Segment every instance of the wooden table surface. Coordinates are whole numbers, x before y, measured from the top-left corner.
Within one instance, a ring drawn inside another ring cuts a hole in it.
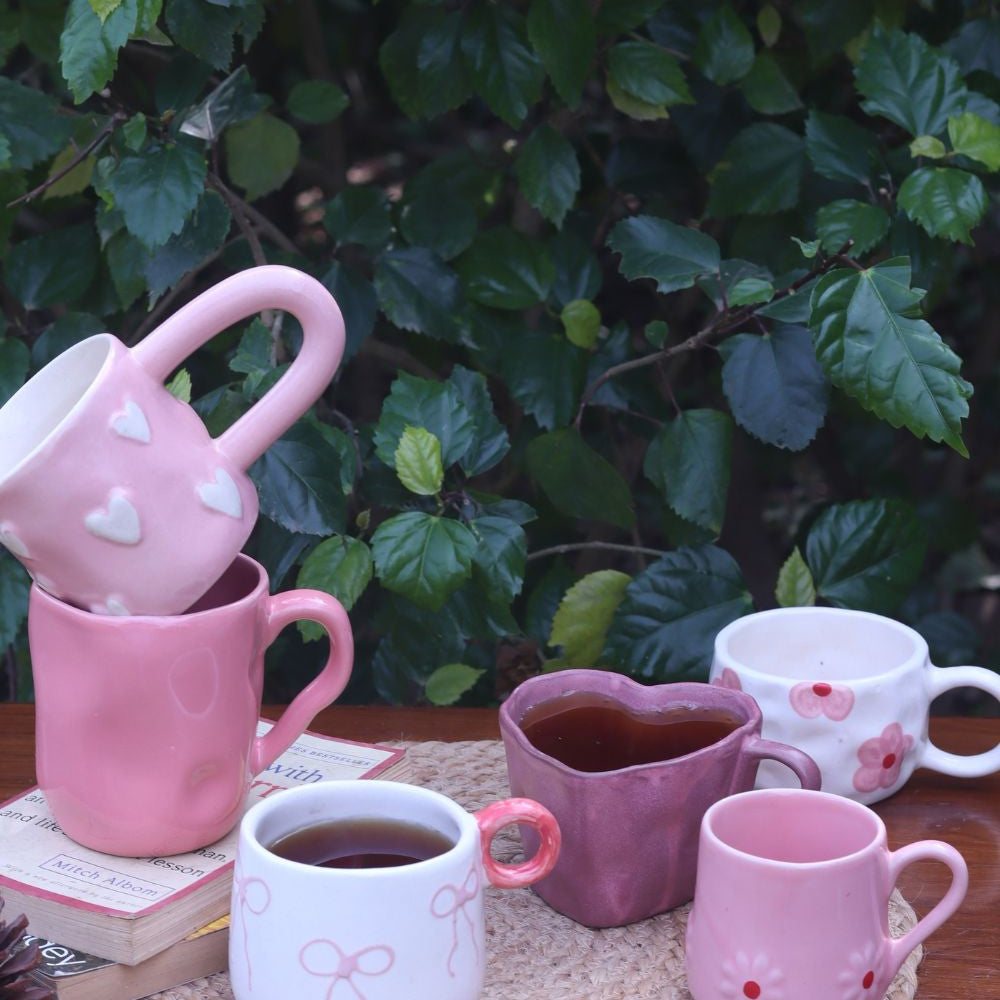
[[[1000,774],[978,779],[955,779],[920,770],[900,793],[875,807],[887,824],[892,849],[920,839],[939,839],[952,844],[964,855],[970,870],[970,890],[959,912],[928,940],[919,974],[918,1000],[1000,1000]],[[499,738],[495,709],[454,709],[334,706],[321,713],[309,728],[331,735],[368,742],[435,739],[449,741]],[[34,783],[34,713],[31,705],[0,704],[0,802]],[[942,719],[932,719],[931,736],[945,749],[960,753],[976,753],[1000,743],[1000,719]],[[944,894],[950,874],[937,862],[920,862],[904,872],[898,886],[921,916]],[[265,714],[274,718],[280,709],[265,709]]]

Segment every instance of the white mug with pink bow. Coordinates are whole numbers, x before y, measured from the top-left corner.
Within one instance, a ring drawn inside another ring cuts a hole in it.
[[[931,663],[927,643],[918,632],[894,620],[873,613],[826,607],[772,609],[735,620],[717,635],[710,679],[713,684],[740,689],[756,699],[764,717],[762,737],[799,747],[814,759],[822,772],[822,790],[871,804],[897,792],[918,766],[957,777],[977,777],[1000,770],[1000,745],[979,755],[963,756],[945,752],[928,740],[929,705],[939,694],[960,687],[978,688],[1000,700],[1000,675],[976,666],[936,667]],[[789,786],[784,770],[764,762],[758,773],[757,788]]]

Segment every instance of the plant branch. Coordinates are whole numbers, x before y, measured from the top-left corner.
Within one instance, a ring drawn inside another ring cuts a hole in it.
[[[640,556],[646,555],[658,557],[665,555],[666,551],[641,546],[595,541],[568,543],[534,551],[527,554],[526,559],[530,561],[548,556],[563,554],[573,551],[596,549],[620,552]]]
[[[207,182],[222,195],[233,212],[239,225],[241,218],[246,222],[251,223],[280,248],[295,255],[301,254],[301,249],[279,228],[270,220],[228,187],[216,173],[209,173]],[[253,235],[259,249],[259,240],[254,230]],[[240,230],[246,231],[241,223]],[[253,251],[253,241],[250,247]]]

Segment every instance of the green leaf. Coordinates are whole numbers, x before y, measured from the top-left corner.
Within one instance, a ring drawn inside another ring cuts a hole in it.
[[[173,41],[216,69],[222,71],[227,69],[232,61],[235,34],[246,27],[243,8],[227,7],[202,0],[168,0],[165,9],[166,26]]]
[[[546,247],[535,240],[504,226],[497,226],[479,234],[470,248],[457,262],[457,269],[469,298],[474,302],[500,309],[519,310],[535,305],[547,298],[555,278],[555,269]]]
[[[803,256],[807,259],[811,259],[815,258],[821,246],[821,241],[817,239],[812,241],[804,241],[796,237],[792,237],[793,241],[797,244]]]
[[[456,387],[448,382],[437,382],[400,372],[383,403],[381,414],[374,433],[375,454],[387,465],[394,467],[397,450],[407,427],[421,427],[434,436],[440,442],[442,467],[447,468],[462,458],[474,440],[473,417],[466,408]]]
[[[1000,76],[1000,21],[994,16],[967,20],[946,46],[948,52],[960,62],[966,74],[980,70]]]
[[[947,154],[947,150],[943,142],[935,137],[926,135],[917,137],[909,145],[909,150],[912,157],[927,157],[933,159],[939,159],[943,157]],[[954,120],[949,118],[949,123]]]
[[[340,454],[316,427],[301,420],[269,447],[248,471],[259,492],[261,512],[290,532],[324,536],[343,531],[345,514],[345,501],[340,486]]]
[[[348,96],[336,83],[323,80],[302,80],[294,85],[287,99],[287,110],[299,120],[311,124],[322,124],[337,119],[346,109],[350,103]]]
[[[49,95],[23,85],[0,75],[0,135],[6,139],[9,146],[10,167],[17,170],[29,168],[59,152],[66,144],[73,132],[73,122],[58,115],[58,101]]]
[[[562,658],[568,666],[576,668],[590,668],[598,664],[614,614],[624,596],[625,590],[631,579],[627,574],[612,570],[603,570],[587,574],[569,588],[560,603],[552,622],[548,645],[563,647]]]
[[[110,275],[119,302],[123,308],[128,308],[147,288],[144,271],[150,254],[137,239],[125,230],[121,230],[108,241],[105,247],[105,254]]]
[[[327,203],[323,221],[324,227],[332,238],[336,246],[347,244],[359,244],[370,250],[379,250],[389,242],[393,232],[388,198],[382,189],[372,186],[362,187],[349,187]]]
[[[878,245],[889,232],[891,220],[885,211],[877,206],[849,199],[842,199],[824,206],[817,211],[816,230],[822,247],[830,253],[836,253],[850,240],[854,241],[849,251],[852,256],[860,256]]]
[[[1000,126],[972,112],[967,112],[959,116],[949,119],[947,125],[949,138],[955,152],[968,157],[986,166],[990,172],[1000,170]]]
[[[133,152],[139,152],[145,144],[148,132],[147,121],[145,115],[139,113],[132,116],[122,127],[122,134],[124,138],[126,147]]]
[[[693,54],[694,64],[708,79],[720,86],[738,81],[750,72],[754,58],[754,44],[750,32],[728,2],[720,7],[703,22]]]
[[[8,337],[2,337],[0,341],[0,407],[24,384],[30,364],[31,358],[28,348],[22,341]]]
[[[123,157],[108,178],[107,185],[117,208],[122,211],[127,229],[149,248],[161,246],[181,231],[204,191],[206,164],[202,150],[188,141],[149,147],[140,154]]]
[[[184,115],[180,128],[180,132],[211,142],[219,138],[228,126],[251,119],[266,107],[268,101],[256,92],[255,86],[246,66],[241,65],[215,88],[200,102]]]
[[[514,401],[542,427],[549,430],[567,424],[572,417],[579,399],[586,368],[586,357],[562,335],[534,334],[520,338],[516,350],[508,351],[502,356],[501,369],[505,383]]]
[[[138,14],[137,0],[126,0],[104,19],[95,12],[88,0],[70,0],[65,23],[60,39],[60,64],[63,75],[78,105],[105,86],[115,73],[119,50],[124,46],[137,24]]]
[[[518,128],[540,97],[544,73],[541,63],[526,43],[524,17],[512,7],[491,4],[475,4],[465,9],[464,31],[461,46],[474,87],[492,112],[512,127]]]
[[[7,287],[17,300],[29,310],[71,303],[80,298],[88,289],[96,274],[99,252],[96,235],[90,222],[54,229],[39,236],[30,237],[13,245],[7,254],[4,278]]]
[[[192,382],[190,374],[186,368],[180,368],[172,379],[164,387],[174,396],[187,404],[191,402]]]
[[[649,104],[665,106],[695,103],[678,60],[659,46],[643,40],[622,42],[613,47],[608,55],[610,73],[621,88],[631,96]]]
[[[966,171],[953,168],[924,167],[915,171],[905,179],[899,189],[896,201],[906,214],[932,236],[937,236],[972,245],[971,231],[981,220],[988,205],[988,198],[984,186],[978,177]]]
[[[101,318],[88,313],[66,312],[44,329],[32,345],[31,352],[32,365],[37,369],[42,368],[65,350],[86,338],[105,331],[106,325]]]
[[[562,428],[534,438],[527,446],[525,456],[528,473],[539,485],[556,508],[567,516],[600,521],[628,530],[635,521],[630,490],[618,470],[588,445],[574,428]]]
[[[730,306],[736,306],[756,304],[768,302],[775,295],[775,288],[770,281],[759,278],[744,278],[737,281],[731,286],[728,296],[728,302]]]
[[[726,625],[752,610],[751,598],[738,567],[730,555],[717,547],[707,545],[697,548],[682,548],[666,554],[628,584],[609,631],[605,651],[606,661],[637,677],[661,683],[683,678],[706,680],[711,662],[715,635]]]
[[[245,190],[248,200],[252,201],[281,187],[291,175],[299,160],[300,144],[298,133],[287,123],[269,114],[263,113],[247,121],[232,125],[224,134],[228,172],[233,182]]]
[[[917,582],[927,547],[926,529],[910,506],[900,500],[878,499],[831,506],[814,522],[807,537],[805,557],[814,578],[818,595],[836,606],[867,610],[884,615],[892,615]]]
[[[0,644],[4,649],[15,642],[27,617],[30,579],[18,561],[5,552],[0,554]]]
[[[669,118],[669,112],[664,104],[651,104],[633,96],[622,88],[615,77],[608,76],[605,83],[607,93],[614,107],[619,111],[638,121],[655,121]]]
[[[587,349],[593,348],[597,341],[601,324],[601,318],[599,310],[588,300],[579,299],[569,303],[562,309],[560,316],[567,337],[574,345]]]
[[[796,546],[779,571],[775,593],[775,598],[779,607],[806,607],[815,605],[817,595],[814,581],[808,566],[802,556],[800,549]]]
[[[780,37],[782,25],[781,15],[771,3],[766,3],[757,13],[757,28],[762,40],[767,47],[773,47]]]
[[[401,482],[408,490],[419,495],[432,496],[438,493],[442,487],[444,473],[441,454],[441,443],[434,434],[421,427],[406,426],[401,436],[394,455],[394,466]]]
[[[596,32],[592,13],[588,0],[532,0],[527,17],[527,32],[532,46],[542,62],[559,96],[571,108],[576,108],[581,101],[583,88],[589,76],[591,63],[596,51]]]
[[[623,220],[614,227],[608,239],[608,247],[622,255],[619,267],[623,275],[630,280],[646,277],[656,279],[659,292],[665,293],[692,286],[699,276],[718,272],[721,263],[719,246],[713,238],[696,230],[654,216],[644,215]]]
[[[379,65],[388,83],[393,98],[408,117],[417,119],[423,112],[421,97],[420,73],[417,62],[419,50],[424,38],[439,18],[439,13],[429,8],[417,6],[407,6],[403,11],[393,32],[386,37],[379,50]]]
[[[481,373],[472,371],[456,364],[447,382],[454,387],[472,419],[472,436],[469,444],[459,461],[466,476],[471,477],[482,474],[497,465],[508,452],[510,445],[507,431],[495,415],[485,378]]]
[[[770,52],[763,51],[757,54],[750,72],[742,81],[741,88],[750,106],[761,114],[776,115],[789,113],[800,109],[802,105],[797,89],[792,85],[774,57]]]
[[[509,605],[521,591],[524,581],[527,547],[526,534],[520,525],[506,517],[487,515],[476,518],[469,525],[480,540],[474,556],[474,571],[482,582],[484,592],[495,602]]]
[[[910,316],[922,294],[910,288],[910,266],[907,258],[895,258],[865,270],[837,269],[820,278],[813,289],[811,325],[818,358],[833,383],[894,427],[905,426],[917,436],[945,442],[961,454],[968,455],[961,437],[961,421],[968,413],[968,402],[973,387],[959,375],[961,361],[926,321]]]
[[[121,6],[123,0],[89,0],[89,3],[95,14],[97,14],[102,23],[106,20],[108,16]]]
[[[471,245],[478,230],[478,220],[474,209],[464,200],[451,198],[443,200],[438,193],[429,194],[421,193],[404,205],[400,217],[399,228],[406,240],[415,247],[425,248],[445,261],[451,260]]]
[[[829,394],[828,380],[818,362],[808,330],[798,326],[777,325],[773,332],[761,336],[746,334],[733,337],[727,342],[730,348],[722,368],[723,389],[736,422],[756,438],[777,447],[799,452],[808,445],[824,422]]]
[[[794,208],[798,203],[800,182],[805,160],[804,145],[802,138],[783,126],[771,123],[756,123],[742,130],[729,145],[715,170],[707,208],[708,214],[717,217],[745,214],[769,214]]]
[[[65,148],[51,161],[48,174],[49,183],[42,196],[43,200],[68,196],[80,193],[90,187],[96,158],[91,155],[71,166],[78,156],[78,149],[72,144]],[[0,146],[7,141],[0,131]],[[6,166],[13,166],[12,161]]]
[[[649,21],[663,4],[663,0],[615,0],[610,3],[602,3],[596,13],[596,24],[599,37],[625,34]]]
[[[662,494],[669,507],[681,517],[718,535],[724,518],[729,481],[732,440],[732,422],[729,416],[721,411],[709,409],[693,409],[685,411],[664,426],[648,447],[644,464],[644,473]]]
[[[346,535],[335,535],[320,542],[309,554],[304,561],[296,579],[296,587],[323,591],[337,598],[347,611],[351,610],[373,577],[374,566],[370,548],[362,540]],[[325,631],[316,623],[302,620],[297,624],[304,641],[314,641],[325,635]]]
[[[411,510],[389,518],[376,529],[371,542],[376,571],[381,584],[387,589],[403,595],[415,604],[432,611],[440,610],[448,598],[470,575],[477,539],[469,528],[457,521]]]
[[[868,115],[880,115],[898,124],[914,136],[937,135],[944,131],[947,120],[963,111],[967,93],[959,64],[932,47],[917,34],[906,34],[899,30],[887,31],[876,25],[860,59],[855,67],[855,81],[857,88],[866,99],[861,106]]]
[[[423,114],[433,117],[458,107],[472,96],[471,85],[462,54],[461,46],[464,27],[464,14],[458,10],[440,14],[439,19],[428,25],[420,41],[417,53],[418,85]]]
[[[448,339],[455,325],[455,316],[462,302],[462,290],[458,276],[432,252],[421,247],[414,247],[388,251],[379,257],[375,265],[374,286],[379,306],[395,326],[435,337]]]
[[[335,260],[330,263],[328,270],[319,279],[331,293],[339,305],[345,322],[346,342],[343,364],[355,355],[364,341],[371,333],[374,328],[377,312],[375,291],[368,279],[361,273]]]
[[[520,189],[527,201],[558,228],[562,226],[563,218],[573,203],[579,190],[581,177],[579,162],[572,145],[563,135],[546,125],[542,125],[534,130],[521,148],[515,166],[515,171]]]
[[[437,669],[426,680],[424,693],[430,703],[436,706],[452,705],[475,686],[481,676],[487,672],[483,669],[474,668],[462,663],[445,664]]]
[[[666,343],[669,337],[669,326],[665,321],[659,320],[655,320],[645,326],[644,332],[644,336],[648,343],[658,350],[662,349]]]
[[[821,175],[832,180],[853,183],[865,183],[869,178],[877,153],[877,145],[875,136],[848,118],[811,110],[806,121],[806,151],[815,171]]]

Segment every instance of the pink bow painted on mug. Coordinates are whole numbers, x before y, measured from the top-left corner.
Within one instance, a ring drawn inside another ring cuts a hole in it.
[[[713,685],[734,690],[742,690],[742,685],[738,674],[730,668],[726,667],[711,682]]]
[[[860,792],[872,792],[879,788],[890,788],[898,781],[905,756],[914,744],[914,736],[904,733],[899,723],[890,723],[879,736],[871,738],[862,743],[857,752],[857,756],[862,766],[854,774],[853,783],[856,790]]]
[[[823,715],[833,721],[843,721],[851,711],[854,705],[855,697],[852,689],[845,685],[822,682],[812,682],[806,681],[794,685],[789,692],[789,700],[792,707],[800,716],[810,719]]]
[[[238,916],[241,927],[243,946],[246,964],[248,989],[252,989],[252,969],[249,946],[246,914],[261,915],[270,905],[271,891],[265,881],[257,877],[244,878],[238,863],[234,873],[235,901],[238,905],[233,907],[232,919]],[[259,897],[256,887],[263,888],[263,900],[254,901],[251,897],[252,893]]]
[[[372,945],[350,954],[346,953],[334,942],[328,939],[315,939],[304,945],[299,952],[299,964],[309,975],[333,979],[326,992],[326,1000],[331,1000],[334,990],[339,982],[346,982],[359,1000],[365,1000],[364,995],[351,978],[357,975],[373,977],[383,975],[391,969],[395,960],[395,951],[387,945]],[[384,961],[376,965],[368,959],[370,955],[377,961],[380,955]],[[312,953],[307,962],[307,951]],[[327,960],[336,958],[332,964]]]
[[[452,962],[459,945],[458,938],[458,914],[462,914],[469,927],[477,962],[479,961],[479,950],[475,934],[475,924],[465,907],[476,899],[480,890],[480,872],[474,865],[470,870],[463,884],[459,887],[449,884],[442,887],[433,896],[430,906],[432,915],[438,918],[452,917],[453,944],[448,957],[447,968],[450,976],[454,977]]]

